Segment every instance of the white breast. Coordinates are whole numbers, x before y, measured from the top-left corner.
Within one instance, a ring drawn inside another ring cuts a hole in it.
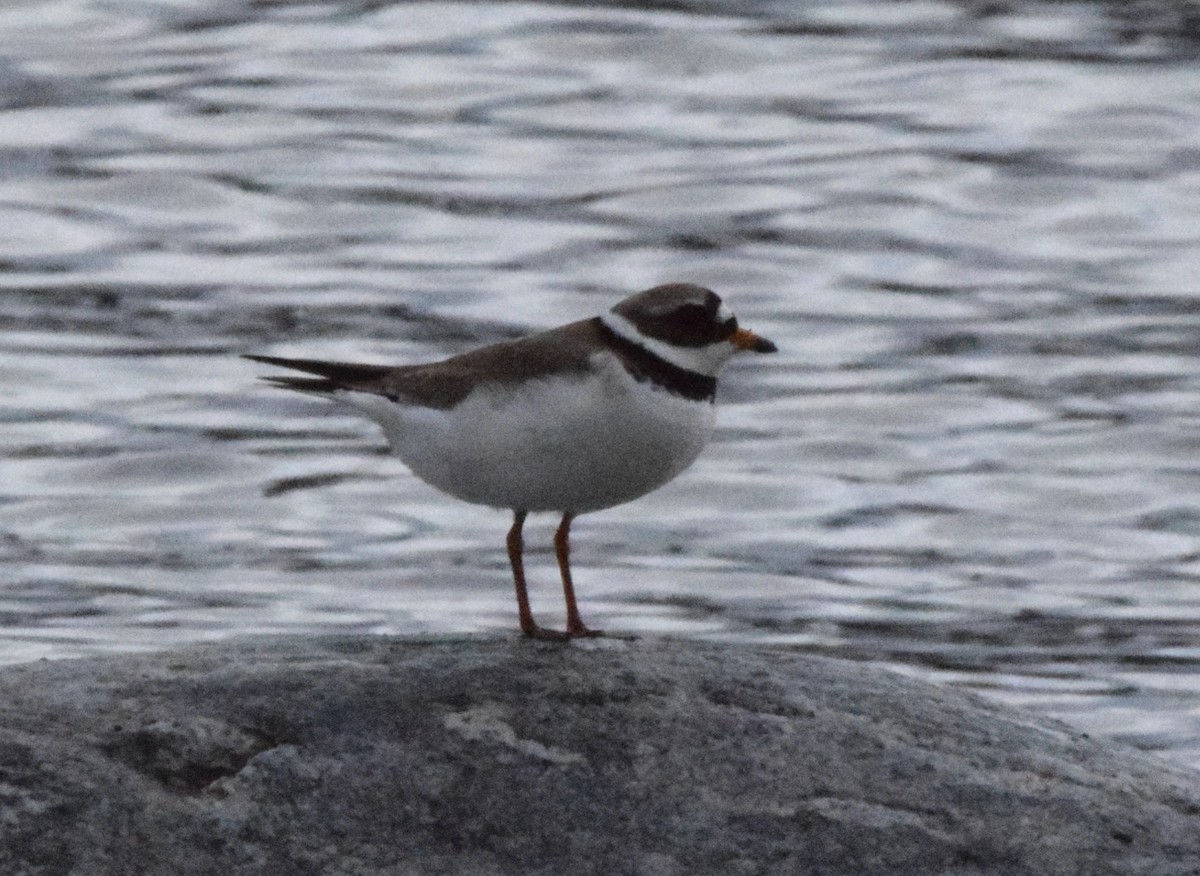
[[[610,354],[598,354],[596,370],[588,374],[542,378],[520,385],[489,384],[472,392],[458,407],[448,410],[421,408],[362,393],[342,392],[336,396],[360,409],[381,425],[395,454],[427,483],[462,500],[501,508],[582,513],[628,502],[668,482],[695,460],[711,435],[716,415],[710,402],[687,400],[633,379]]]

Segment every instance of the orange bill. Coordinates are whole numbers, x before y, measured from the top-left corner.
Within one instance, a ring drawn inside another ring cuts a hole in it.
[[[730,338],[730,342],[740,350],[747,350],[760,353],[767,353],[776,352],[778,348],[773,342],[746,329],[738,329]]]

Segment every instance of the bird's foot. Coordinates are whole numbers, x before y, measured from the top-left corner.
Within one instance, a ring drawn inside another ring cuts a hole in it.
[[[605,637],[606,633],[602,630],[596,630],[588,628],[581,622],[569,623],[567,628],[566,635],[570,637],[585,637],[592,638]]]
[[[569,625],[567,631],[562,631],[546,628],[533,623],[522,627],[522,633],[527,638],[543,641],[568,641],[575,638],[595,638],[610,637],[610,635],[602,630],[591,629],[581,624]],[[614,638],[631,638],[629,637],[617,636]]]
[[[544,641],[566,641],[572,637],[569,633],[543,627],[536,624],[522,625],[522,634],[527,638]]]

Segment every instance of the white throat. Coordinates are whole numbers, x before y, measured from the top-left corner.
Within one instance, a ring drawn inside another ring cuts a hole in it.
[[[732,344],[722,341],[699,347],[680,347],[645,335],[629,320],[620,314],[610,311],[598,317],[605,326],[620,337],[644,349],[668,363],[689,371],[716,378],[721,368],[737,350]]]

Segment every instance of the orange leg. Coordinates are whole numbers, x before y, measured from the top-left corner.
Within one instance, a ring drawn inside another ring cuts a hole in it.
[[[566,634],[544,629],[537,625],[532,614],[529,602],[523,564],[523,540],[522,531],[527,512],[515,510],[513,522],[507,537],[507,547],[514,580],[521,632],[528,638],[557,639],[566,638]]]
[[[589,629],[583,624],[577,605],[569,564],[569,529],[574,516],[570,513],[565,513],[554,537],[555,549],[562,580],[567,613],[567,627],[566,632],[568,636],[603,636],[603,631]]]

